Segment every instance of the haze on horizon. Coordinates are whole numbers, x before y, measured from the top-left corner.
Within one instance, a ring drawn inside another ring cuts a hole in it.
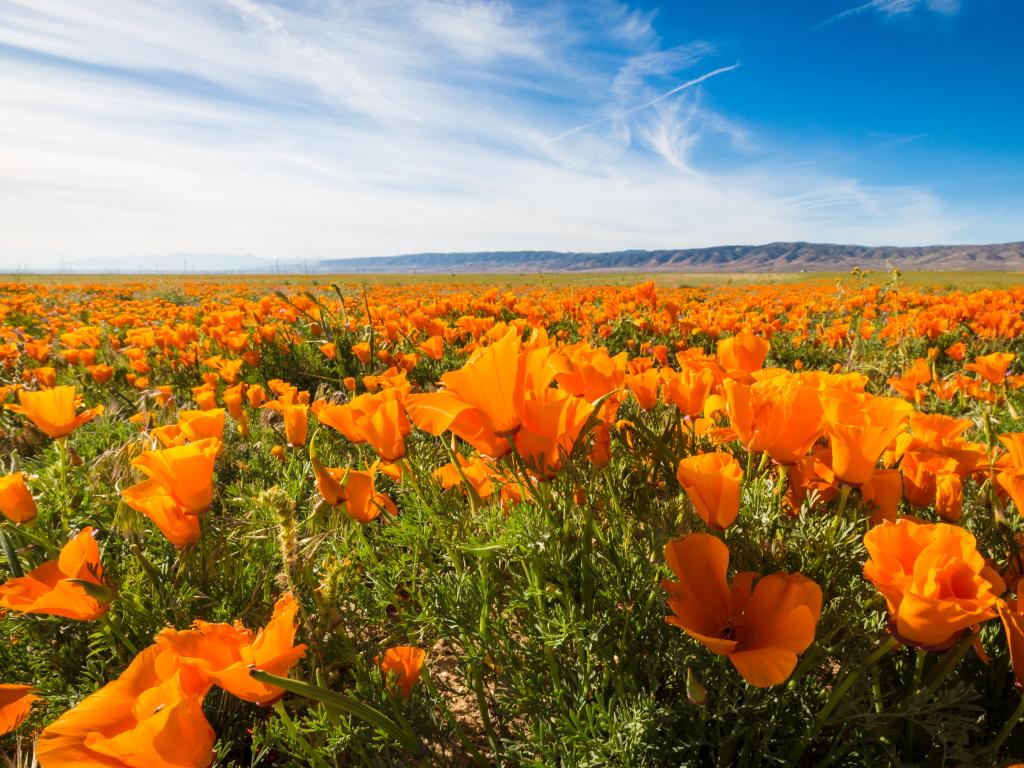
[[[823,0],[817,3],[699,2],[650,3],[448,0],[8,0],[0,6],[0,269],[49,268],[101,259],[136,259],[140,269],[158,268],[169,253],[216,253],[293,260],[453,251],[658,249],[785,241],[904,245],[1024,241],[1024,100],[1018,98],[1024,7],[1012,0]]]

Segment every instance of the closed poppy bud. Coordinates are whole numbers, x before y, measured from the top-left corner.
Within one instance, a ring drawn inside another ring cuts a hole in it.
[[[8,684],[0,684],[0,735],[5,734],[17,728],[27,716],[33,704],[39,697],[35,695],[32,687],[28,685]]]
[[[387,650],[384,655],[375,657],[375,661],[388,681],[390,689],[392,676],[396,682],[403,698],[407,698],[411,695],[412,689],[421,676],[422,668],[426,655],[424,650],[410,646],[397,646]]]
[[[353,353],[363,365],[367,365],[370,361],[370,347],[369,343],[364,342],[362,343],[352,345],[351,349]]]
[[[264,388],[260,385],[255,385],[247,388],[245,395],[251,408],[260,408],[266,401],[266,394]]]
[[[957,522],[962,517],[963,500],[963,491],[961,478],[955,474],[943,474],[938,477],[936,483],[936,497],[935,506],[937,514],[945,520]]]
[[[305,444],[308,432],[308,407],[304,404],[285,405],[282,409],[284,421],[286,439],[290,446],[300,446]]]
[[[33,520],[37,514],[36,504],[24,481],[23,473],[16,472],[0,478],[0,513],[15,523],[24,523]]]
[[[871,525],[877,525],[886,520],[895,522],[902,497],[903,484],[900,472],[894,469],[881,469],[875,471],[870,480],[861,486],[861,494],[864,499],[873,504],[874,510],[869,519]]]
[[[345,389],[351,392],[355,390],[356,386],[356,380],[353,376],[348,376],[343,379],[343,385]]]
[[[743,472],[738,462],[728,453],[716,452],[688,457],[679,463],[677,477],[702,520],[715,530],[723,530],[734,521],[738,513],[740,497],[740,488]]]
[[[697,677],[692,668],[687,667],[687,672],[686,687],[688,700],[692,705],[702,707],[706,705],[708,701],[708,695],[706,687],[700,681]]]

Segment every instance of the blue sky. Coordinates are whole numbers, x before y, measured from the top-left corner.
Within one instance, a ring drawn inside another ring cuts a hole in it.
[[[248,254],[269,259],[309,259],[447,250],[668,248],[791,240],[897,245],[1024,240],[1024,105],[1019,41],[1024,30],[1024,5],[1016,0],[735,1],[650,3],[457,0],[6,0],[0,6],[0,267],[15,268],[126,258],[143,267],[159,267],[176,253]]]

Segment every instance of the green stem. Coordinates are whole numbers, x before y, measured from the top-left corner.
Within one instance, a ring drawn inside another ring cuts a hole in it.
[[[830,716],[863,672],[871,668],[889,653],[898,646],[898,641],[890,635],[881,646],[872,653],[865,662],[847,673],[846,677],[834,688],[829,699],[816,716],[810,730],[797,744],[790,753],[786,761],[787,765],[792,765],[797,763]]]
[[[999,748],[1009,736],[1024,715],[1024,695],[1013,713],[1004,725],[992,743],[989,745],[988,749],[993,759],[997,756]]]
[[[486,700],[483,678],[483,662],[477,661],[473,675],[474,690],[482,724],[489,744],[492,750],[497,765],[501,765],[500,754],[500,744],[493,729]]]
[[[14,578],[20,578],[24,576],[24,572],[21,565],[15,549],[5,531],[0,530],[0,542],[11,573]]]
[[[318,768],[328,768],[327,764],[323,761],[312,746],[298,730],[296,726],[287,713],[283,701],[279,699],[278,701],[274,703],[273,707],[281,719],[290,735],[300,747],[302,751],[310,762],[310,765],[318,766]]]
[[[843,516],[852,487],[852,486],[846,483],[842,483],[841,487],[839,503],[837,510],[836,517],[840,518]]]
[[[975,636],[973,632],[967,631],[958,643],[949,649],[925,681],[924,688],[921,692],[925,699],[933,695],[949,675],[955,668],[974,640]]]
[[[133,655],[138,655],[139,652],[137,648],[117,626],[112,620],[108,611],[101,616],[101,620],[108,629],[117,639],[122,645],[126,649]]]

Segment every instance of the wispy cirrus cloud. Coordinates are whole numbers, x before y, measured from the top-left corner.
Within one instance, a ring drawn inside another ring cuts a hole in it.
[[[929,11],[948,16],[957,14],[960,10],[960,0],[869,0],[871,1],[850,8],[834,15],[815,25],[816,29],[822,28],[851,17],[857,16],[867,12],[875,12],[888,17],[901,16],[922,8]]]
[[[0,9],[0,267],[182,251],[249,253],[269,258],[318,258],[445,250],[553,248],[571,250],[691,246],[784,239],[848,240],[895,244],[955,239],[965,224],[926,188],[871,185],[761,149],[739,118],[714,109],[713,85],[745,71],[708,41],[665,46],[656,34],[656,13],[609,0],[582,5],[454,0],[357,0],[278,3],[254,0],[112,0],[102,5],[69,0],[8,0]],[[708,163],[711,144],[730,155],[727,165]]]

